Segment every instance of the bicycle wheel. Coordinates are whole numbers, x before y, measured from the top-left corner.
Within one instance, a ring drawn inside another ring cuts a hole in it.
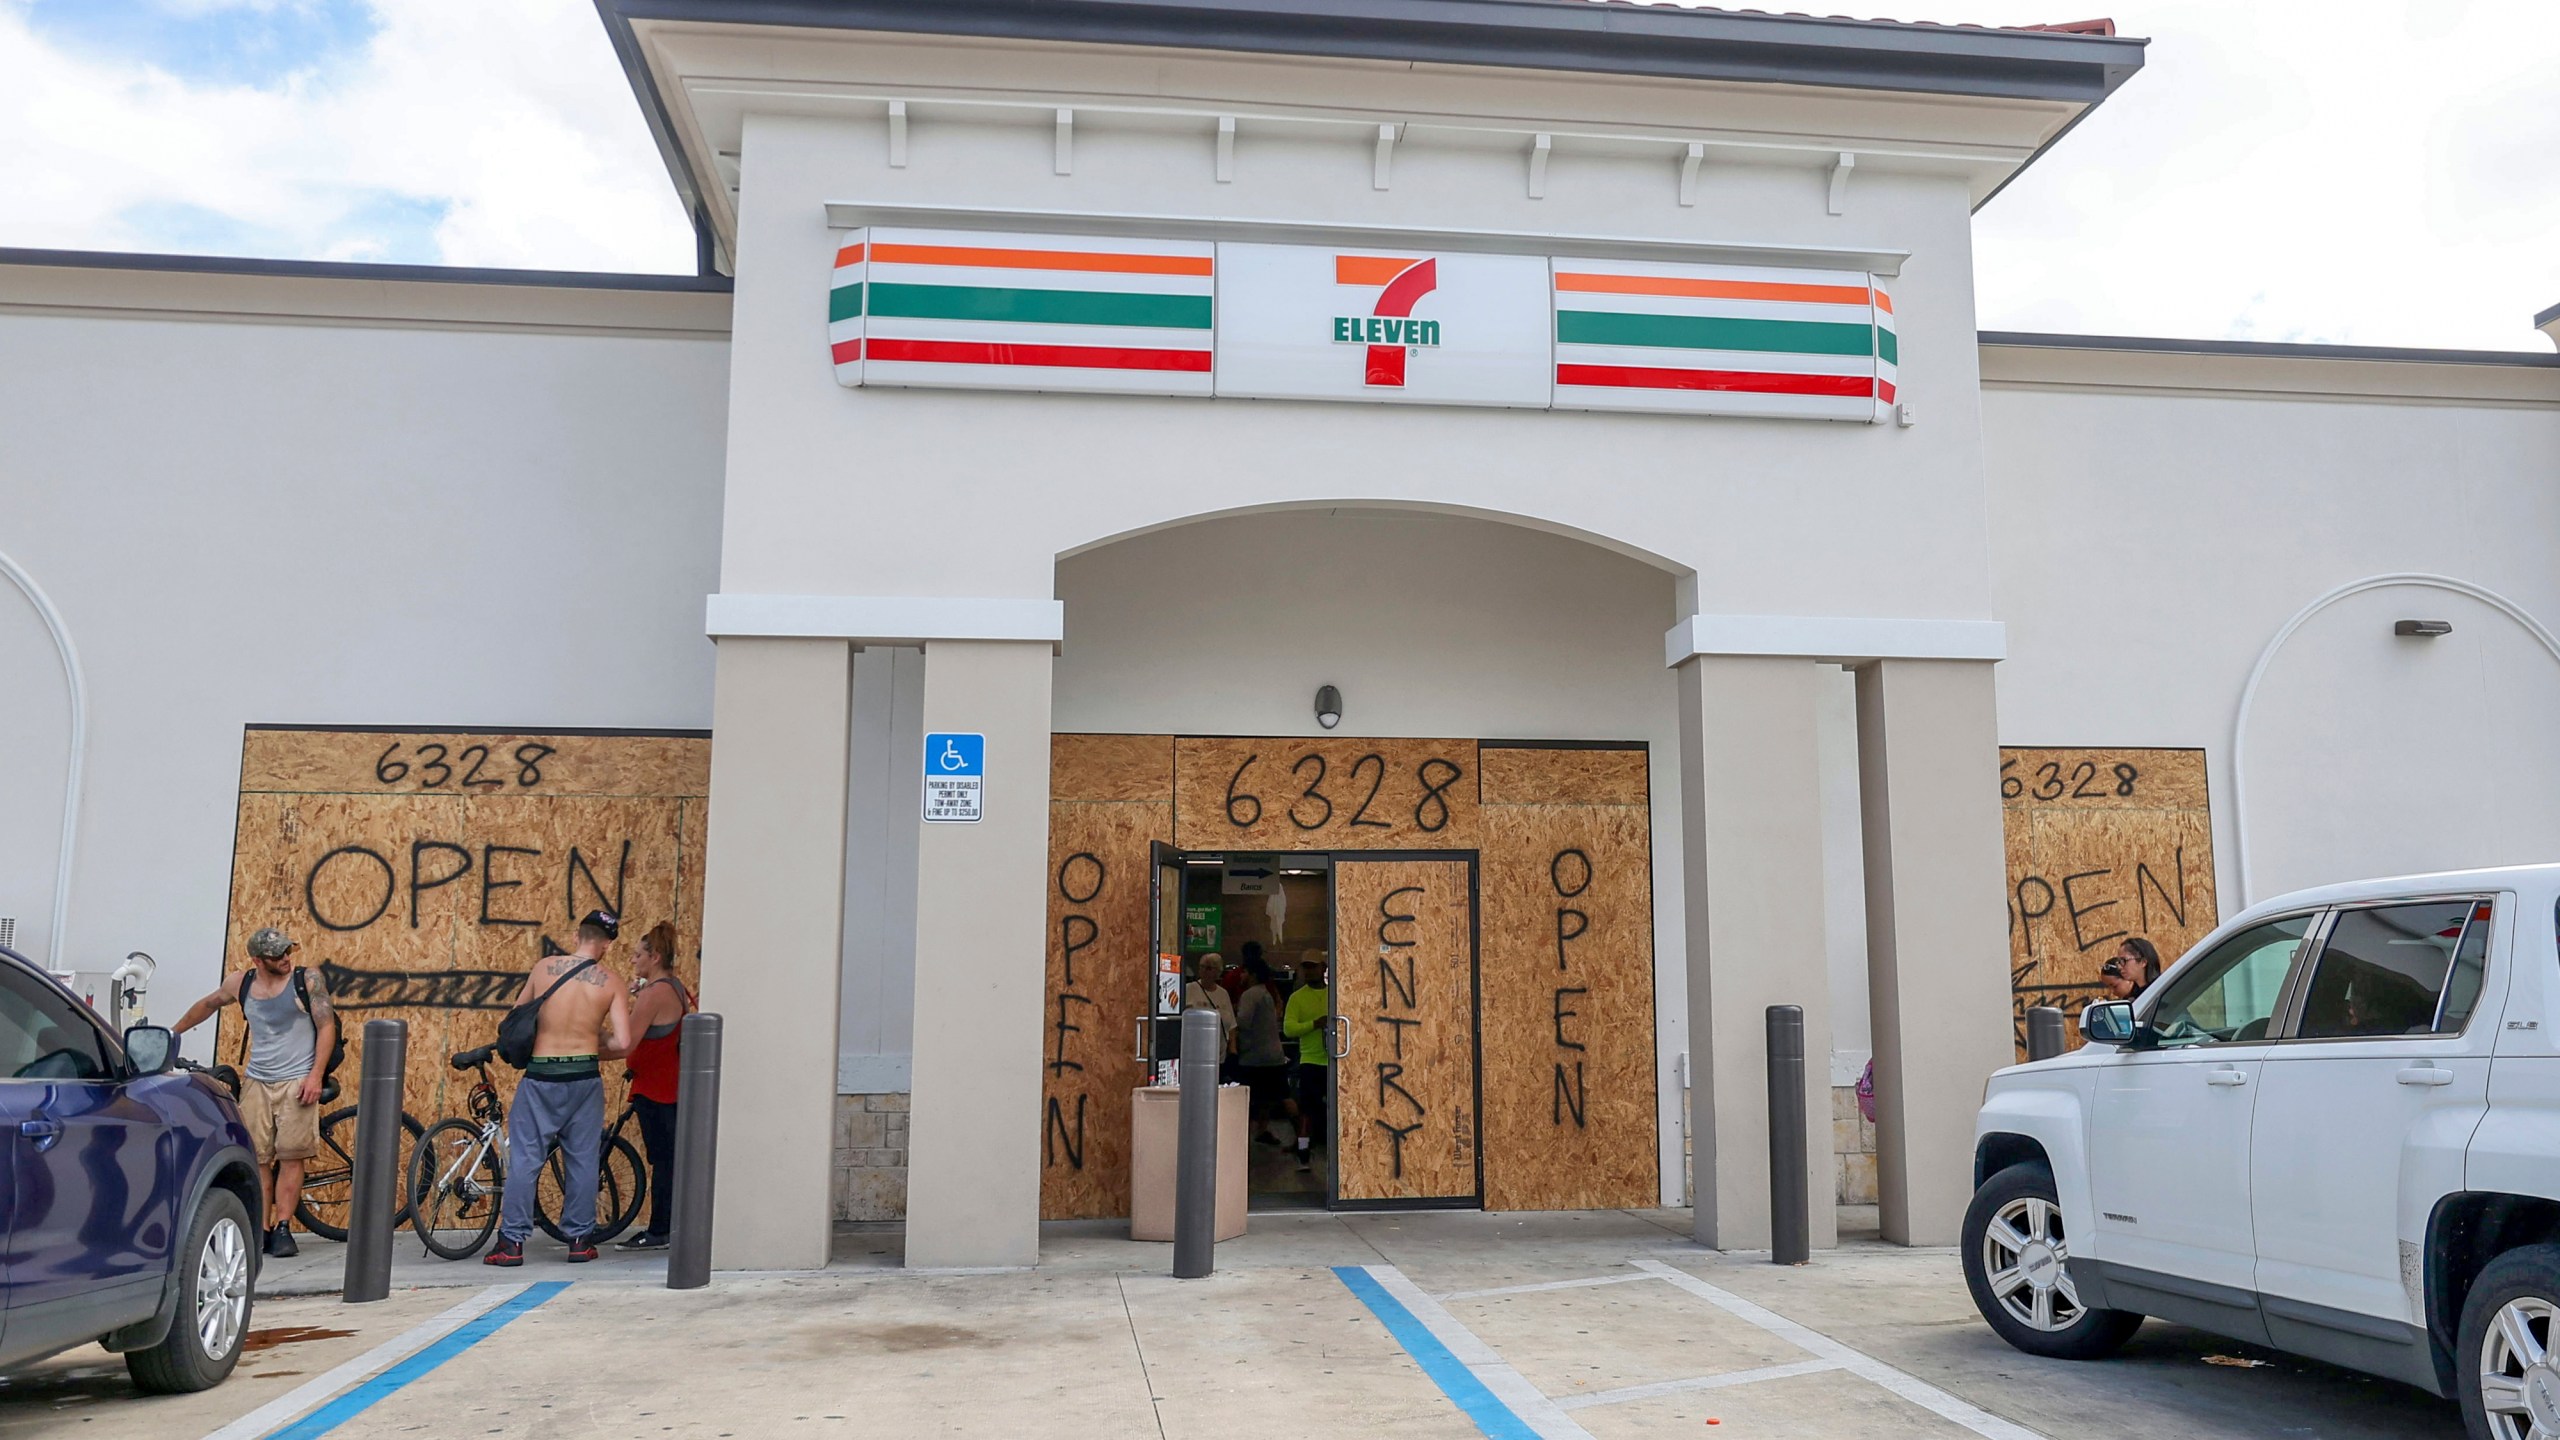
[[[598,1246],[617,1238],[636,1217],[643,1201],[644,1166],[634,1145],[617,1134],[606,1140],[598,1169],[595,1226],[588,1238]],[[536,1222],[547,1234],[565,1243],[572,1243],[572,1236],[558,1223],[565,1188],[566,1158],[556,1144],[545,1158],[534,1203]]]
[[[306,1164],[295,1217],[305,1230],[324,1239],[341,1242],[347,1240],[346,1213],[352,1199],[352,1176],[357,1127],[357,1107],[348,1106],[329,1113],[319,1122],[320,1152]],[[394,1185],[400,1188],[401,1203],[392,1221],[394,1230],[411,1222],[406,1183],[415,1146],[424,1132],[418,1120],[403,1111],[394,1170]]]
[[[414,1150],[406,1193],[412,1203],[412,1225],[428,1252],[449,1260],[468,1259],[485,1245],[499,1222],[503,1192],[503,1179],[493,1141],[484,1147],[480,1125],[453,1117],[427,1131]]]

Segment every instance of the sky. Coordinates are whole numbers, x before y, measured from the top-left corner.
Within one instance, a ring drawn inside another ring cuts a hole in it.
[[[1874,0],[1862,16],[2014,25],[2112,14],[2121,33],[2151,38],[2146,67],[1977,217],[1978,315],[1983,328],[2250,340],[2548,351],[2531,318],[2560,299],[2560,0]],[[553,269],[690,272],[694,242],[590,0],[0,0],[0,245]]]

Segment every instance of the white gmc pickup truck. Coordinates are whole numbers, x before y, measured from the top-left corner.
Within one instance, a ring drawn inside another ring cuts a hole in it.
[[[2136,1000],[2089,1006],[2080,1050],[1995,1074],[1976,1125],[1976,1194],[1965,1221],[1962,1256],[1969,1287],[1985,1320],[2014,1347],[2043,1357],[2096,1358],[2119,1346],[2150,1315],[2404,1381],[2458,1400],[2475,1438],[2560,1440],[2560,933],[2560,864],[2367,881],[2290,894],[2255,906],[2216,930]]]

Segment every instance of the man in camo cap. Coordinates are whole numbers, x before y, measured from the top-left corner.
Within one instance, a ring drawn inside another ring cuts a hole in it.
[[[266,1185],[265,1254],[276,1258],[299,1252],[289,1226],[300,1195],[304,1166],[319,1150],[318,1106],[325,1079],[323,1058],[333,1054],[338,1025],[323,979],[291,962],[295,943],[277,928],[259,928],[246,943],[252,964],[234,979],[192,1004],[172,1028],[181,1034],[232,1003],[242,1006],[248,1029],[247,1061],[242,1077],[240,1108],[255,1145]]]

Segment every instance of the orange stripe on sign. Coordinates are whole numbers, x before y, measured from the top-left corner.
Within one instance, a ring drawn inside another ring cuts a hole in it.
[[[1419,262],[1409,258],[1339,255],[1336,259],[1336,284],[1345,285],[1380,286],[1388,284],[1398,275]]]
[[[873,262],[972,267],[1208,277],[1212,275],[1212,259],[1207,256],[1179,256],[885,243],[874,243],[871,257]]]
[[[1646,276],[1627,276],[1558,272],[1555,279],[1556,289],[1571,292],[1840,304],[1866,304],[1870,295],[1867,287]]]
[[[1880,289],[1873,291],[1874,302],[1878,308],[1888,314],[1893,313],[1893,305],[1888,294]]]
[[[861,263],[864,256],[864,245],[857,243],[840,248],[835,259],[836,269]]]

